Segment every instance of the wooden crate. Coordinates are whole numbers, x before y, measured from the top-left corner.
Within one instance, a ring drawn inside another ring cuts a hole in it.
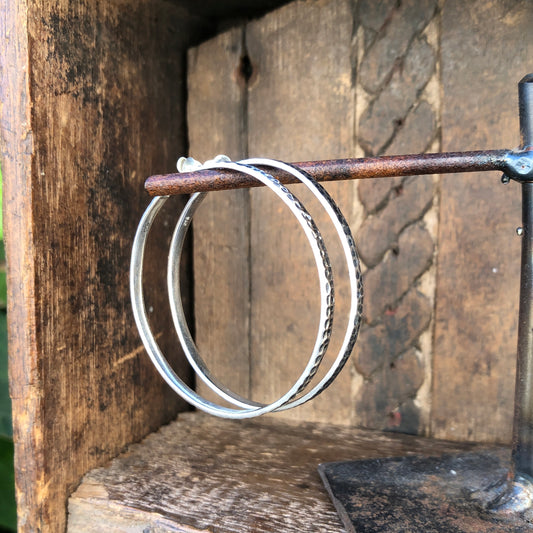
[[[517,145],[516,82],[530,69],[532,12],[529,1],[479,0],[465,5],[458,1],[297,1],[258,20],[239,25],[196,47],[198,43],[215,32],[222,17],[252,10],[239,0],[226,3],[158,0],[116,1],[16,0],[3,6],[0,24],[2,170],[9,293],[10,383],[13,402],[17,492],[20,531],[64,531],[68,498],[86,472],[101,465],[175,417],[186,406],[171,393],[149,364],[134,327],[128,296],[129,255],[135,227],[148,199],[141,186],[147,175],[172,171],[176,157],[188,151],[200,160],[224,151],[231,156],[262,155],[292,160],[355,156],[371,153],[511,147]],[[393,300],[370,314],[366,335],[396,331],[393,316],[410,316],[400,304],[410,291],[420,292],[429,303],[429,319],[410,336],[407,348],[390,359],[382,352],[356,352],[352,365],[323,398],[292,415],[298,420],[394,429],[459,440],[506,441],[510,434],[515,345],[519,244],[513,229],[520,224],[517,187],[498,186],[498,175],[430,177],[434,200],[414,220],[430,235],[434,248],[430,261]],[[209,353],[214,369],[235,388],[261,397],[277,394],[298,364],[294,354],[304,351],[314,323],[298,310],[313,303],[305,264],[290,279],[291,266],[304,252],[301,242],[278,237],[284,227],[276,205],[262,192],[217,197],[198,219],[195,234],[195,273],[188,269],[187,307],[192,315],[191,291],[194,284],[198,344]],[[147,298],[159,340],[184,376],[188,373],[171,334],[161,267],[181,199],[161,219],[147,261]],[[385,190],[364,190],[355,183],[335,185],[332,190],[357,232],[389,204],[382,198],[405,191],[409,183],[386,182]],[[286,275],[292,291],[282,307],[271,287]],[[272,0],[254,3],[254,11],[285,3]],[[402,94],[397,114],[389,114],[396,94]],[[394,241],[376,264],[397,252]],[[421,67],[427,68],[428,78],[417,82]],[[400,105],[407,94],[411,103],[405,111]],[[379,294],[370,292],[367,301],[376,303]],[[227,327],[226,317],[232,317],[236,327]],[[254,254],[230,253],[233,247]]]
[[[324,424],[262,419],[258,421],[237,421],[221,420],[198,413],[186,413],[178,416],[178,420],[162,428],[105,467],[92,470],[70,499],[68,532],[73,533],[96,533],[104,530],[110,533],[178,532],[263,533],[283,532],[290,533],[340,533],[344,529],[317,471],[318,464],[330,461],[365,459],[414,454],[437,455],[475,449],[471,444],[446,442],[399,434],[386,433]]]

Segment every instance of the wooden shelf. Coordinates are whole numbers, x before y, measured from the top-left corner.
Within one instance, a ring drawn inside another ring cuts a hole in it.
[[[472,445],[445,442],[398,434],[376,432],[322,424],[282,422],[268,418],[257,421],[226,421],[195,413],[180,414],[178,420],[152,434],[139,444],[134,445],[107,466],[88,473],[69,501],[68,532],[113,532],[214,531],[218,533],[235,532],[341,532],[343,527],[319,477],[316,467],[322,462],[420,454],[433,455],[472,449]]]

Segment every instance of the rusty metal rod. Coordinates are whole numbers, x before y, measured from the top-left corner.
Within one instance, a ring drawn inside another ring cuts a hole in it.
[[[350,159],[344,159],[293,163],[298,167],[306,171],[318,181],[332,181],[399,176],[484,171],[504,171],[506,167],[505,155],[509,154],[509,150],[488,150],[484,151],[437,153]],[[261,186],[262,184],[243,174],[230,171],[203,170],[194,172],[150,176],[145,183],[145,188],[151,196],[162,196],[235,189]],[[294,176],[280,172],[275,175],[284,184],[296,183]]]

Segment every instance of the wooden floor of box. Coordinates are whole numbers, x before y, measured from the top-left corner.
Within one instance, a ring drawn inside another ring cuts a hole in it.
[[[474,449],[472,445],[445,442],[398,434],[376,432],[331,425],[287,422],[272,418],[249,421],[222,420],[197,413],[187,413],[129,449],[105,467],[96,469],[87,474],[69,501],[68,532],[146,533],[211,531],[219,533],[274,532],[343,532],[343,526],[317,472],[318,465],[323,462],[402,456],[414,454],[436,455]]]

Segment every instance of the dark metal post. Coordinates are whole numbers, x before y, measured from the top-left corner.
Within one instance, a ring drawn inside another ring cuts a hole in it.
[[[522,227],[521,231],[522,245],[520,293],[517,360],[512,462],[513,477],[526,476],[533,480],[533,311],[532,307],[533,301],[533,182],[525,181],[521,183],[522,189]],[[533,149],[533,73],[522,79],[519,84],[519,103],[520,127],[522,150]]]

